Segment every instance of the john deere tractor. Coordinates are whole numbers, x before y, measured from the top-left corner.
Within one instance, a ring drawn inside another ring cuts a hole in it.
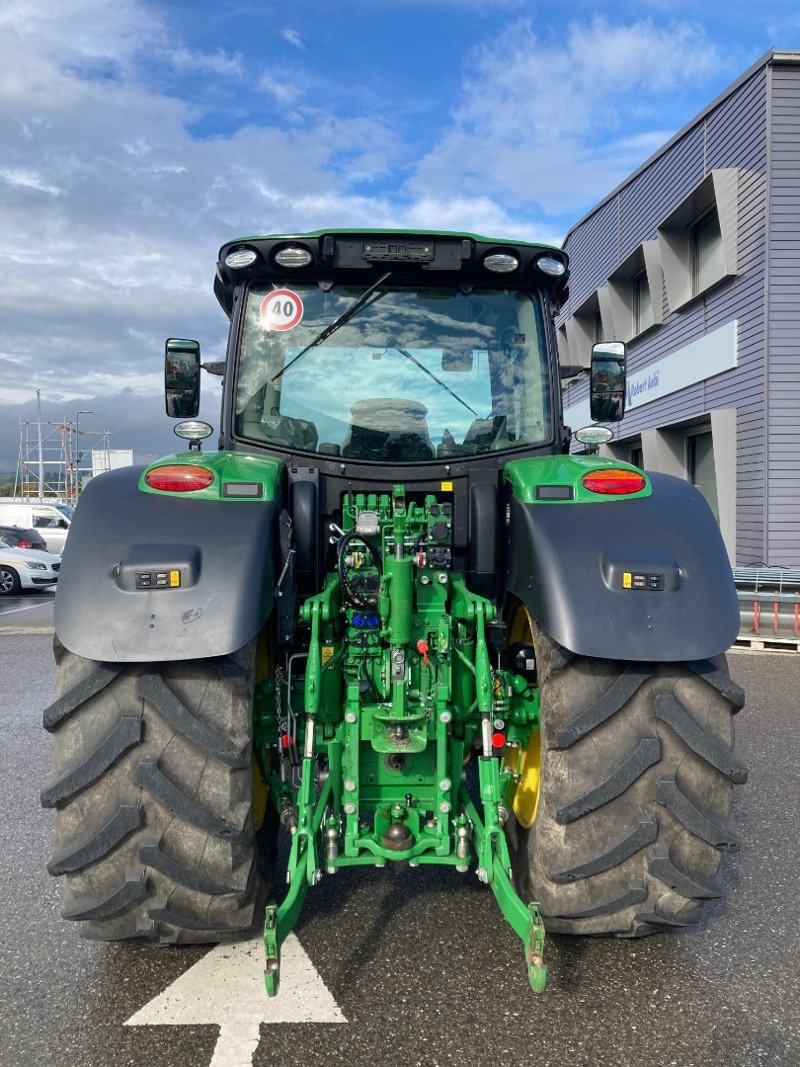
[[[723,659],[738,630],[738,612],[729,563],[713,516],[701,495],[687,483],[597,455],[606,427],[583,427],[584,454],[570,455],[571,430],[564,426],[554,316],[567,291],[568,261],[558,248],[469,234],[330,230],[235,240],[221,248],[214,291],[231,324],[226,360],[202,365],[223,379],[218,450],[200,450],[212,427],[198,420],[200,355],[198,342],[173,338],[166,343],[166,404],[186,451],[94,479],[82,496],[71,530],[55,609],[57,698],[43,715],[54,742],[53,768],[41,798],[56,814],[50,873],[64,876],[63,911],[89,938],[212,943],[264,927],[266,992],[278,991],[282,943],[298,919],[308,889],[335,895],[337,871],[354,865],[443,864],[485,883],[524,945],[528,977],[536,991],[545,985],[544,933],[641,935],[697,921],[704,901],[720,893],[714,878],[723,852],[738,846],[730,820],[732,786],[747,777],[733,750],[733,716],[744,700]],[[594,348],[589,385],[592,418],[613,422],[625,413],[625,346],[611,343]],[[278,824],[289,834],[287,884],[274,876]]]

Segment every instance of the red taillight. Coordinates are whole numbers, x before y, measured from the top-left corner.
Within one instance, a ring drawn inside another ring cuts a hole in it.
[[[174,465],[166,465],[152,469],[145,474],[144,481],[151,488],[163,491],[174,492],[189,492],[203,489],[211,485],[214,479],[213,472],[201,466],[178,464]]]
[[[647,484],[646,478],[640,473],[632,470],[611,468],[613,469],[596,470],[589,472],[583,476],[582,483],[585,488],[595,493],[607,495],[623,495],[639,492],[645,488]]]
[[[33,543],[27,540],[21,539],[18,543],[17,547],[24,549],[33,549]]]

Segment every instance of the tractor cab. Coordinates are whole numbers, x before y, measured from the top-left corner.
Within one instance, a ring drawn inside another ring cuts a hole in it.
[[[535,245],[498,243],[484,238],[425,234],[399,239],[380,234],[327,233],[260,239],[226,245],[221,252],[215,291],[232,319],[232,340],[228,360],[236,366],[229,387],[225,433],[234,448],[264,447],[379,464],[409,464],[534,449],[559,450],[556,359],[550,315],[552,303],[563,291],[568,269],[561,252]]]

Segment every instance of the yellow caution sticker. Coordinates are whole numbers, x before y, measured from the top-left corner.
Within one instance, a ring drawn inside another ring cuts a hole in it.
[[[181,581],[180,570],[174,569],[169,572],[169,581],[171,587],[180,587]]]
[[[632,572],[623,572],[622,579],[623,588],[628,589],[632,589]]]
[[[440,487],[442,492],[453,492],[453,481],[442,481]]]
[[[323,666],[333,657],[334,653],[334,646],[327,645],[329,646],[322,646],[321,651],[321,661]]]

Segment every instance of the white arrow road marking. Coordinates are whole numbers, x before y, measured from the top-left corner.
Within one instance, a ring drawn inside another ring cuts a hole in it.
[[[220,1033],[209,1067],[250,1067],[260,1039],[260,1024],[311,1022],[320,1023],[346,1023],[346,1019],[296,937],[290,934],[281,948],[281,979],[279,993],[275,998],[267,997],[264,986],[263,939],[216,946],[161,993],[126,1021],[125,1026],[154,1025],[219,1025]]]

